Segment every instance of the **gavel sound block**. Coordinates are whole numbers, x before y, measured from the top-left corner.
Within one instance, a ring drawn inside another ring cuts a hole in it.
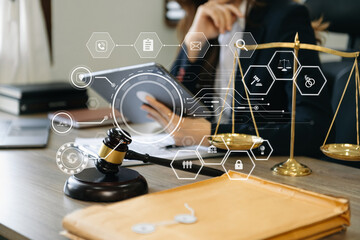
[[[181,162],[174,161],[170,166],[171,160],[154,157],[147,154],[142,154],[129,150],[128,146],[131,142],[130,135],[126,132],[117,128],[113,128],[107,131],[107,136],[104,140],[98,155],[94,161],[95,167],[85,169],[81,172],[70,177],[65,184],[64,189],[65,194],[73,198],[86,201],[105,202],[117,201],[137,196],[148,192],[148,186],[145,178],[136,171],[122,167],[120,167],[124,158],[130,160],[138,160],[190,172],[194,173],[198,173],[212,177],[219,176],[225,173],[220,170],[195,164],[189,169],[184,169]]]
[[[114,128],[107,131],[108,136],[103,141],[102,147],[99,152],[99,157],[101,157],[94,160],[95,167],[85,169],[81,172],[70,177],[66,182],[64,188],[64,193],[68,196],[72,198],[85,201],[102,202],[111,202],[118,201],[141,195],[148,192],[148,186],[145,178],[136,171],[128,168],[120,167],[127,151],[128,151],[128,146],[131,142],[131,139],[115,128]]]

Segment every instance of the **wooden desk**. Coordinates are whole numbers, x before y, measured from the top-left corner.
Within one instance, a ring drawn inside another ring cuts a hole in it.
[[[50,136],[49,146],[45,149],[15,150],[0,150],[0,235],[10,239],[65,239],[58,234],[62,230],[61,221],[65,215],[79,208],[88,207],[91,203],[74,200],[67,197],[63,194],[63,186],[68,176],[60,171],[55,162],[55,155],[58,148],[66,142],[74,141],[75,137],[94,137],[99,133],[104,133],[108,128],[98,128],[85,130],[73,130],[67,135],[59,136],[52,132]],[[345,197],[351,200],[351,225],[346,232],[342,232],[331,236],[327,239],[360,239],[360,170],[336,164],[303,157],[296,157],[299,161],[308,165],[314,171],[310,176],[294,178],[290,177],[276,176],[271,173],[270,168],[276,163],[284,161],[287,157],[273,157],[267,161],[256,161],[256,166],[252,174],[266,179],[296,186],[302,188],[326,194]],[[152,165],[133,167],[148,180],[150,193],[186,184],[193,182],[186,180],[178,180],[170,168]],[[206,177],[199,175],[196,181],[207,179]]]

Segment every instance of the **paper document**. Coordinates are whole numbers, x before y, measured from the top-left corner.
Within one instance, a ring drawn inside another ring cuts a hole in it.
[[[148,154],[151,156],[173,160],[176,154],[176,160],[197,159],[198,157],[194,151],[197,149],[197,145],[192,146],[169,148],[164,148],[167,146],[172,145],[175,143],[173,139],[169,137],[162,141],[155,143],[149,144],[139,143],[137,140],[144,142],[154,142],[159,139],[165,138],[166,134],[157,134],[159,135],[145,136],[132,136],[132,142],[129,146],[129,149],[143,154]],[[101,146],[103,138],[76,138],[75,143],[84,147],[88,150],[97,154]],[[217,153],[213,151],[209,152],[208,147],[200,146],[198,150],[199,155],[203,158],[218,157],[226,154],[223,152]],[[192,151],[178,151],[180,150],[194,150]],[[130,162],[135,162],[132,160],[130,161],[124,160]],[[126,163],[123,164],[126,165]]]

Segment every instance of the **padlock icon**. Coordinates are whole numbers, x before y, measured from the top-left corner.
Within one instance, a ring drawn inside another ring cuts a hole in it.
[[[235,170],[243,170],[243,164],[241,160],[237,160],[235,164]]]

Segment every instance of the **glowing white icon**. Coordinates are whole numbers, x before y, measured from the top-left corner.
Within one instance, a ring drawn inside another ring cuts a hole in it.
[[[192,161],[183,161],[182,163],[183,169],[191,169],[192,167]]]
[[[75,162],[79,160],[78,155],[72,152],[66,156],[67,160],[70,164],[74,164]]]
[[[154,40],[149,38],[147,38],[143,40],[143,51],[146,52],[150,52],[154,51]]]
[[[97,40],[95,44],[95,50],[98,52],[106,52],[107,50],[107,46],[108,44],[106,40]]]
[[[260,149],[261,156],[262,155],[266,154],[265,153],[265,146],[263,145],[262,146],[261,145],[259,149]]]
[[[306,75],[304,77],[305,81],[305,85],[307,88],[311,88],[315,83],[315,80],[314,79],[309,77]]]
[[[246,49],[246,44],[244,40],[242,39],[238,39],[235,44],[236,44],[236,47],[240,49],[244,49],[242,50],[248,51],[247,47]]]
[[[207,150],[208,150],[208,153],[217,153],[217,149],[214,145],[210,145],[212,146],[209,146]]]
[[[85,74],[83,73],[79,73],[77,79],[80,83],[84,78]]]
[[[190,42],[190,50],[193,51],[201,51],[202,47],[202,43],[199,41],[194,41]]]
[[[67,124],[61,121],[57,124],[57,126],[62,127],[67,127]]]
[[[253,79],[254,79],[251,83],[251,85],[255,84],[255,86],[260,87],[264,85],[260,82],[262,80],[258,77],[257,76],[256,74],[254,77],[253,75]]]
[[[71,142],[72,143],[67,143],[61,146],[58,150],[56,154],[56,163],[60,170],[67,174],[75,174],[79,173],[83,170],[84,170],[87,165],[89,160],[88,155],[83,154],[83,152],[81,152],[76,144]]]
[[[284,72],[286,72],[290,69],[291,69],[290,61],[286,59],[281,59],[280,61],[279,59],[278,69],[279,69]]]
[[[237,160],[235,164],[235,170],[243,170],[243,164],[241,160]]]

